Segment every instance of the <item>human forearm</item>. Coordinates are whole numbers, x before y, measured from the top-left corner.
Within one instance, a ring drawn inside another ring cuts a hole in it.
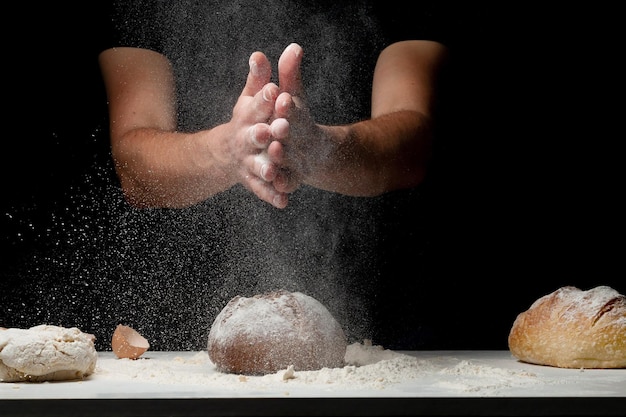
[[[316,166],[304,180],[304,183],[330,191],[353,196],[375,196],[393,190],[413,187],[420,184],[424,178],[428,161],[431,155],[432,139],[432,128],[430,119],[416,111],[399,111],[347,126],[323,127],[327,143],[326,147],[332,151],[324,155],[321,151],[314,151],[309,157],[318,158]]]
[[[229,122],[192,133],[177,132],[176,101],[172,68],[166,57],[153,51],[137,48],[118,48],[105,51],[99,57],[109,101],[110,131],[113,156],[124,193],[130,203],[137,207],[184,207],[195,204],[238,183],[244,186],[259,198],[279,208],[285,208],[288,195],[275,189],[272,184],[277,168],[268,158],[266,149],[272,136],[280,138],[286,134],[286,121],[277,120],[267,123],[273,111],[279,87],[270,82],[271,66],[266,57],[259,51],[250,56],[250,69],[245,86],[234,108]]]
[[[428,41],[404,41],[392,44],[383,50],[378,59],[374,73],[372,88],[371,118],[350,125],[334,126],[321,126],[316,124],[308,110],[300,72],[300,66],[303,54],[299,45],[293,44],[286,48],[279,61],[279,81],[283,92],[277,100],[276,115],[288,119],[290,126],[290,137],[275,148],[281,151],[275,153],[283,174],[275,181],[277,189],[291,192],[302,184],[352,196],[375,196],[392,190],[414,187],[423,181],[431,152],[433,137],[433,113],[436,81],[440,67],[446,56],[446,48],[439,43]]]
[[[148,128],[139,128],[126,132],[123,136],[112,142],[112,150],[116,168],[125,197],[134,206],[142,208],[155,207],[185,207],[199,202],[232,186],[236,182],[226,174],[225,164],[218,152],[210,151],[206,143],[207,131],[191,134],[178,133]]]

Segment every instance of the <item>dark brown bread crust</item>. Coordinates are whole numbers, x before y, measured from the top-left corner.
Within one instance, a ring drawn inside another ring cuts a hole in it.
[[[301,293],[291,293],[283,290],[249,297],[234,297],[216,318],[211,329],[208,340],[208,355],[221,372],[251,375],[274,373],[292,366],[297,371],[316,370],[326,367],[330,368],[343,366],[347,342],[342,328],[326,308],[314,299]]]

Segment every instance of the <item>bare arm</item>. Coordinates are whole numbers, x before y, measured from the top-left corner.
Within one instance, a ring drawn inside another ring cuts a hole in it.
[[[261,198],[279,207],[286,205],[286,196],[278,192],[267,182],[274,178],[276,169],[262,154],[272,134],[280,136],[268,123],[278,91],[277,87],[269,82],[271,69],[264,55],[256,53],[251,56],[251,68],[246,85],[233,111],[233,118],[228,123],[193,133],[177,132],[173,73],[169,61],[163,56],[153,51],[137,48],[116,48],[101,52],[100,63],[109,103],[111,146],[117,172],[126,197],[130,203],[138,207],[183,207],[197,203],[240,182]]]
[[[356,196],[374,196],[392,190],[416,186],[424,179],[426,166],[431,154],[432,136],[432,115],[437,74],[446,54],[445,46],[429,41],[406,41],[391,45],[382,52],[376,66],[373,82],[371,118],[354,124],[342,126],[317,126],[309,117],[306,107],[298,104],[298,96],[303,95],[299,70],[302,52],[297,45],[288,46],[279,63],[280,88],[283,92],[277,101],[276,114],[289,119],[291,135],[288,140],[280,141],[281,145],[270,145],[271,155],[284,166],[283,173],[275,180],[277,189],[292,191],[301,183],[336,192]],[[309,159],[305,163],[297,162],[298,158]]]

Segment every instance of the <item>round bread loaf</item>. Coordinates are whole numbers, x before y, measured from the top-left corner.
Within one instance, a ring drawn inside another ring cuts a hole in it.
[[[540,298],[533,303],[528,310],[519,314],[513,324],[508,339],[509,349],[514,356],[524,362],[563,368],[626,368],[626,297],[609,286],[600,286],[584,291],[572,286],[566,286]]]
[[[11,328],[0,330],[0,382],[35,382],[82,379],[88,376],[94,372],[97,360],[97,353],[94,346],[94,336],[83,332],[74,327],[70,328],[48,325],[39,325],[27,329]]]
[[[239,296],[233,298],[216,317],[210,331],[208,339],[208,353],[211,360],[221,372],[251,375],[260,375],[277,372],[292,366],[295,371],[318,370],[325,367],[332,368],[344,366],[347,343],[345,335],[340,325],[327,309],[317,300],[303,293],[280,290],[273,292],[256,295],[250,298]]]

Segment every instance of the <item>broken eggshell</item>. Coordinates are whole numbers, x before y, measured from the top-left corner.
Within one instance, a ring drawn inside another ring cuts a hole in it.
[[[144,352],[148,350],[150,346],[148,341],[144,337],[131,327],[119,324],[116,328],[113,334],[111,343],[113,351],[118,358],[138,359]]]

